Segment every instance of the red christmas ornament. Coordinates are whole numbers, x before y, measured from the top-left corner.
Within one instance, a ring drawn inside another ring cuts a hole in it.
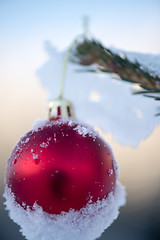
[[[89,127],[74,121],[71,103],[63,99],[64,78],[66,70],[66,65],[69,58],[70,47],[67,52],[64,61],[59,97],[49,104],[49,120],[39,122],[32,130],[23,136],[14,149],[9,160],[6,175],[6,186],[4,196],[6,199],[5,206],[10,212],[11,219],[20,225],[22,234],[29,240],[42,239],[54,240],[75,239],[84,239],[88,240],[97,239],[102,233],[117,217],[119,212],[118,208],[124,204],[125,191],[120,184],[116,183],[117,173],[117,167],[109,147],[97,133]]]
[[[15,197],[15,201],[25,209],[28,205],[31,209],[36,202],[46,213],[59,214],[63,211],[67,212],[71,209],[78,210],[85,206],[91,199],[93,203],[100,199],[107,197],[109,193],[114,191],[116,178],[112,153],[102,138],[98,136],[96,132],[87,127],[72,120],[67,120],[60,119],[56,120],[52,120],[44,121],[40,127],[27,133],[24,137],[22,137],[13,151],[9,160],[6,177],[6,183]]]

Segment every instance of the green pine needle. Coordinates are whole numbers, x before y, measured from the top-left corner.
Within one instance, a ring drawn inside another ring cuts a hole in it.
[[[140,63],[137,61],[132,63],[124,54],[123,56],[113,53],[110,49],[106,48],[99,42],[93,39],[89,40],[90,39],[85,39],[78,43],[72,51],[70,59],[73,62],[82,65],[88,66],[96,63],[96,68],[91,69],[87,69],[87,71],[92,72],[96,72],[98,71],[117,74],[120,79],[126,81],[139,84],[144,90],[140,91],[134,92],[134,94],[142,94],[147,97],[152,98],[160,102],[160,78],[157,76],[153,77],[150,73],[142,69]],[[149,95],[153,93],[157,95]],[[159,112],[156,116],[160,116]]]

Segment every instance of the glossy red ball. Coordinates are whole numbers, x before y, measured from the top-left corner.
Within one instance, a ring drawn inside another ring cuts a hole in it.
[[[6,183],[15,197],[15,201],[25,208],[25,204],[32,208],[35,202],[42,207],[44,211],[54,214],[58,214],[63,211],[67,212],[71,209],[79,210],[80,208],[85,207],[89,200],[94,202],[107,196],[111,191],[114,191],[116,178],[112,154],[104,141],[87,127],[76,122],[59,120],[55,121],[48,121],[39,128],[29,132],[20,140],[9,158],[6,179]]]

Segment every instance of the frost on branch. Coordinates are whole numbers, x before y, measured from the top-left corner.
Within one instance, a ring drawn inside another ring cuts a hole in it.
[[[73,102],[76,117],[82,121],[84,121],[93,126],[99,126],[104,132],[113,134],[114,139],[122,144],[123,144],[135,147],[143,140],[150,135],[155,127],[160,124],[160,118],[155,116],[160,103],[139,95],[132,95],[132,92],[135,91],[135,85],[118,80],[115,80],[110,74],[86,72],[83,67],[72,64],[70,64],[67,73],[67,77],[65,87],[65,97]],[[59,85],[59,80],[61,76],[61,69],[65,52],[58,52],[55,47],[49,43],[45,46],[49,56],[49,59],[39,68],[37,72],[40,82],[45,89],[47,89],[48,93],[50,99],[54,99],[58,94],[59,89],[54,87]],[[136,60],[141,64],[143,69],[147,68],[149,73],[153,75],[157,74],[160,78],[160,55],[147,54],[123,51],[130,61],[134,61]],[[114,52],[122,52],[122,50],[114,49]],[[80,74],[77,70],[81,70]],[[53,72],[54,74],[54,80],[53,77]]]

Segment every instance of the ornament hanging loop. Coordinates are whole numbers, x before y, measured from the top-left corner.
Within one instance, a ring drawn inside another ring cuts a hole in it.
[[[71,102],[63,98],[58,98],[49,103],[49,119],[52,120],[56,120],[60,118],[70,118],[68,117],[74,118],[73,106]]]
[[[72,49],[75,44],[77,40],[77,37],[74,42],[72,44],[68,49],[65,55],[63,63],[61,79],[60,84],[60,89],[58,97],[49,103],[49,116],[48,116],[50,120],[55,120],[61,118],[65,118],[69,117],[74,118],[73,108],[72,103],[64,98],[63,95],[65,80],[67,70],[67,66]]]
[[[57,119],[63,117],[63,118],[70,117],[74,118],[73,108],[72,103],[65,99],[64,100],[63,94],[65,82],[67,67],[71,53],[74,47],[77,43],[80,40],[88,38],[89,33],[88,29],[88,23],[89,21],[87,16],[84,16],[83,19],[83,26],[84,32],[82,35],[78,36],[77,36],[68,49],[64,57],[64,61],[63,62],[61,79],[60,84],[60,90],[57,98],[56,99],[49,103],[49,118],[50,120]]]
[[[62,72],[60,84],[60,89],[59,93],[58,98],[62,99],[63,97],[63,92],[64,88],[65,80],[67,69],[67,65],[69,61],[70,54],[73,46],[73,43],[68,49],[65,55],[62,69]]]

